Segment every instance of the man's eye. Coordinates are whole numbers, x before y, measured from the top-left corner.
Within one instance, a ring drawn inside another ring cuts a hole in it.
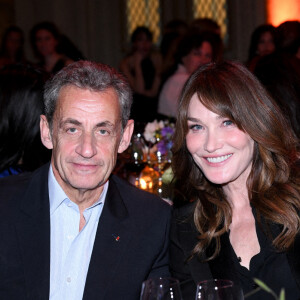
[[[77,131],[77,129],[75,128],[68,128],[67,131],[69,133],[76,133]]]
[[[100,135],[109,135],[109,134],[108,130],[104,129],[100,129],[99,131]]]

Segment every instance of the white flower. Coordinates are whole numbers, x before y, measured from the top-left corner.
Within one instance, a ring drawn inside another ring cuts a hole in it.
[[[161,120],[158,124],[158,129],[161,129],[165,127],[165,123],[162,121]]]
[[[145,126],[144,135],[145,140],[150,142],[152,143],[156,143],[155,132],[161,128],[161,122],[163,123],[162,121],[158,123],[157,120],[152,121],[154,122],[150,122]]]

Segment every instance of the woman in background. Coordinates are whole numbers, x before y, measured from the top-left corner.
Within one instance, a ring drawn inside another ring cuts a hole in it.
[[[188,29],[188,23],[180,19],[173,19],[164,26],[160,47],[160,51],[162,55],[162,78],[161,83],[162,81],[162,85],[168,77],[173,74],[176,69],[177,65],[176,58],[176,54],[178,47],[179,43],[183,36],[187,33]]]
[[[160,84],[161,77],[161,56],[159,52],[153,49],[152,38],[152,34],[147,27],[137,27],[132,34],[131,40],[132,44],[132,50],[130,54],[123,59],[120,65],[120,69],[128,79],[131,86],[134,92],[133,99],[132,114],[132,118],[138,121],[150,121],[155,120],[157,108],[157,95]]]
[[[24,47],[24,36],[23,32],[19,27],[15,26],[9,26],[11,27],[7,28],[3,35],[0,51],[0,68],[1,68],[6,65],[18,63],[25,63],[26,59],[25,60],[23,45]]]
[[[39,60],[38,66],[44,71],[51,75],[55,74],[57,72],[65,66],[73,62],[69,57],[67,57],[63,50],[58,50],[61,42],[61,35],[57,27],[53,23],[49,22],[42,22],[37,24],[31,29],[30,36],[31,44],[34,52],[36,56]]]
[[[276,29],[274,26],[267,24],[263,25],[261,25],[254,30],[251,36],[251,40],[250,42],[248,60],[247,64],[249,69],[253,72],[254,69],[259,59],[264,56],[273,53],[276,49]]]
[[[219,64],[209,64],[197,70],[188,80],[181,96],[177,118],[172,161],[175,178],[180,180],[182,193],[190,203],[176,211],[171,232],[171,273],[182,282],[183,299],[194,299],[197,283],[202,280],[213,279],[229,279],[246,294],[254,292],[256,287],[253,278],[259,278],[278,294],[281,288],[285,288],[287,299],[300,299],[300,267],[298,263],[300,256],[299,219],[300,201],[299,154],[297,150],[298,141],[280,110],[256,78],[243,66],[236,63],[224,62]],[[273,299],[271,295],[259,290],[247,299]]]
[[[257,63],[253,73],[260,81],[268,91],[282,111],[290,123],[291,127],[300,140],[300,76],[294,69],[290,57],[283,53],[278,52],[262,57]]]
[[[177,106],[180,94],[185,83],[188,78],[198,67],[216,60],[218,59],[217,55],[219,52],[219,47],[221,43],[219,36],[211,33],[204,33],[200,34],[188,34],[183,38],[179,44],[177,52],[177,69],[174,74],[170,76],[163,86],[159,96],[158,112],[162,115],[175,118],[177,110]]]

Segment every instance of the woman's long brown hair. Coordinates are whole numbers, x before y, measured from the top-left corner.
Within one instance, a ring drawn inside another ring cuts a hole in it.
[[[279,251],[288,249],[292,244],[300,228],[299,210],[300,206],[299,152],[297,152],[298,142],[295,135],[289,127],[285,118],[277,106],[256,78],[243,65],[233,62],[224,62],[217,64],[211,64],[197,70],[188,80],[181,94],[174,138],[172,167],[176,178],[180,179],[181,191],[189,201],[196,201],[194,216],[194,222],[199,234],[198,242],[194,249],[193,254],[202,254],[213,241],[216,249],[209,259],[213,258],[220,252],[220,236],[228,230],[232,219],[232,210],[220,186],[208,181],[193,160],[186,147],[187,121],[189,104],[192,96],[196,94],[203,105],[213,112],[230,119],[242,130],[246,132],[254,141],[254,149],[252,169],[247,181],[248,193],[251,205],[255,208],[259,223],[262,218],[268,223],[280,225],[281,231],[278,235],[273,237],[273,244]]]

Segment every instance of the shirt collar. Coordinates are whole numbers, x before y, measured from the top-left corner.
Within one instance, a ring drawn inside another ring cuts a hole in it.
[[[53,171],[51,163],[50,166],[48,176],[49,201],[50,203],[50,215],[52,215],[57,208],[67,199],[71,201],[65,193],[64,191],[57,181],[55,177]],[[104,203],[106,196],[108,188],[109,182],[107,181],[104,185],[103,190],[97,202],[93,204],[90,208],[92,208],[101,203],[105,204]]]

